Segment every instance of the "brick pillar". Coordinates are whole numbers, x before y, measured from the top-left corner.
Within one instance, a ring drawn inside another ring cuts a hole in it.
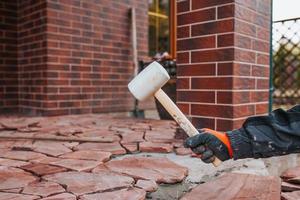
[[[192,122],[198,127],[207,127],[219,130],[228,130],[240,127],[244,120],[250,116],[268,113],[269,63],[270,9],[270,0],[177,0],[178,12],[178,16],[177,61],[178,65],[177,74],[178,79],[177,88],[177,102],[179,106],[185,114],[192,118]]]

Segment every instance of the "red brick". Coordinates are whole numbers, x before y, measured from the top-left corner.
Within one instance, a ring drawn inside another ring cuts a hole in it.
[[[234,49],[232,48],[228,48],[226,49],[208,50],[198,51],[192,52],[191,55],[191,59],[192,63],[199,62],[205,62],[228,61],[232,61],[234,58]]]
[[[209,78],[192,78],[192,86],[191,84],[192,89],[230,89],[232,88],[232,84],[233,82],[232,78],[228,77],[211,77]]]
[[[185,12],[189,11],[190,9],[190,0],[184,0],[186,1],[181,1],[177,3],[177,11],[178,13]]]
[[[219,117],[228,118],[232,118],[234,117],[233,108],[232,106],[214,105],[196,104],[191,104],[191,114],[194,115],[212,117]]]
[[[203,76],[214,75],[216,74],[215,69],[216,71],[216,67],[215,64],[197,64],[193,65],[183,65],[177,66],[177,72],[178,76]]]
[[[233,89],[255,89],[255,79],[253,78],[234,78],[233,81]]]
[[[234,41],[235,39],[235,44],[237,47],[244,48],[250,50],[248,49],[252,49],[251,38],[249,37],[244,36],[239,34],[235,34]]]
[[[184,38],[189,37],[190,33],[190,29],[189,26],[185,26],[183,27],[178,27],[177,30],[177,38]]]
[[[184,113],[186,114],[190,114],[189,111],[190,104],[189,106],[189,104],[181,103],[177,103],[178,108]]]
[[[235,51],[235,59],[236,61],[247,62],[251,63],[251,62],[255,61],[255,56],[256,56],[254,52],[238,49],[236,50]]]
[[[257,64],[269,65],[269,60],[270,62],[269,58],[270,59],[269,55],[261,54],[259,53],[256,55],[257,59]]]
[[[260,115],[268,113],[268,110],[269,106],[268,108],[269,104],[267,103],[263,103],[265,104],[256,104],[255,114],[258,115]]]
[[[215,47],[215,42],[216,44],[215,37],[216,36],[210,36],[208,37],[203,37],[188,39],[179,40],[177,43],[177,49],[180,51],[187,50],[200,49],[211,48]]]
[[[217,119],[216,122],[216,130],[221,131],[227,132],[225,131],[233,130],[233,120],[227,120],[221,119]]]
[[[190,87],[190,82],[189,78],[177,78],[176,85],[178,90],[179,89],[189,89]]]
[[[177,100],[181,102],[199,102],[214,103],[215,101],[215,92],[206,92],[194,91],[178,91],[177,94]]]
[[[183,53],[177,53],[177,62],[181,64],[182,63],[189,63],[189,52],[185,52]]]
[[[257,87],[255,88],[260,89],[268,89],[269,87],[269,80],[267,79],[257,79]]]
[[[256,15],[255,10],[254,10],[249,9],[243,5],[241,5],[237,4],[235,8],[235,14],[236,18],[241,19],[250,23],[254,23],[254,19],[257,14]]]
[[[262,52],[269,53],[270,46],[268,42],[264,42],[260,40],[255,40],[251,43],[253,44],[252,47],[253,45],[253,50],[261,51]]]
[[[251,66],[247,64],[235,63],[218,63],[218,75],[227,75],[244,76],[250,76],[251,70]]]
[[[249,36],[253,36],[252,37],[256,35],[256,26],[252,24],[250,24],[246,22],[236,19],[235,22],[235,30],[237,33],[241,33]]]
[[[200,24],[196,25],[192,25],[192,36],[196,36],[212,34],[220,33],[233,32],[234,30],[234,23],[233,19],[226,19],[226,20],[210,22]]]
[[[179,26],[182,25],[190,24],[195,23],[206,21],[214,20],[216,17],[216,10],[215,8],[211,8],[211,9],[202,10],[193,12],[190,12],[178,15],[177,21]]]
[[[253,65],[252,68],[252,76],[259,77],[269,77],[270,70],[269,67],[265,67]]]
[[[193,9],[198,9],[208,7],[220,5],[230,3],[235,1],[233,0],[204,0],[198,1],[200,0],[192,0],[192,9],[195,10]]]
[[[215,120],[212,118],[205,118],[197,117],[193,117],[192,122],[194,126],[198,129],[205,128],[215,129]]]
[[[217,103],[224,104],[237,104],[248,103],[252,101],[250,94],[252,93],[248,92],[224,92],[218,91],[217,94]]]
[[[234,44],[234,36],[231,32],[230,34],[218,35],[217,38],[217,46],[220,47],[233,46]]]
[[[233,128],[231,129],[237,129],[241,128],[243,124],[248,117],[245,117],[245,118],[237,120],[234,120],[233,123]]]
[[[234,17],[235,12],[235,8],[234,4],[228,4],[230,5],[220,6],[217,8],[217,18],[219,19],[223,18]]]
[[[261,93],[261,91],[251,92],[251,102],[267,102],[269,99],[269,92],[267,89],[266,91],[262,91]]]
[[[234,106],[233,110],[234,114],[233,117],[236,118],[246,117],[248,116],[255,115],[255,107],[252,103],[252,105],[246,105]]]
[[[256,28],[257,36],[258,38],[265,41],[269,41],[270,37],[270,32],[268,28],[262,27],[258,27]]]

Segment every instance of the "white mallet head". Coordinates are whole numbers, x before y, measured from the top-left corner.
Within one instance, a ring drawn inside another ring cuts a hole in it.
[[[167,72],[159,63],[154,61],[138,74],[128,85],[129,91],[133,94],[135,98],[141,101],[142,101],[155,94],[170,78],[170,77]]]

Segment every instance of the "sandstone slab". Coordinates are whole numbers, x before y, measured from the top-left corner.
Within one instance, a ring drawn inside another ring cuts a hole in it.
[[[122,145],[127,151],[132,153],[133,152],[137,152],[138,150],[138,144],[136,143],[122,143]]]
[[[110,172],[110,170],[103,164],[98,165],[96,168],[95,167],[92,171],[92,173],[99,173],[106,172]]]
[[[157,142],[172,142],[176,141],[175,136],[175,130],[172,129],[168,131],[164,130],[147,131],[146,130],[145,137],[146,141]]]
[[[59,173],[51,175],[44,176],[43,178],[46,180],[58,183],[59,184],[66,185],[66,189],[67,191],[77,195],[81,195],[89,193],[100,192],[106,190],[110,190],[123,187],[128,187],[132,185],[134,181],[131,177],[126,176],[113,173],[109,172],[100,172],[96,174],[84,172],[62,172],[64,173]]]
[[[295,167],[288,169],[281,174],[281,178],[285,180],[291,179],[296,177],[300,177],[300,166],[296,166],[298,167]]]
[[[130,157],[120,160],[115,160],[105,163],[105,166],[112,171],[128,175],[136,179],[142,179],[153,180],[159,183],[174,183],[181,182],[186,176],[188,172],[186,168],[179,165],[171,161],[166,158],[162,158],[140,157]]]
[[[78,143],[80,142],[64,142],[63,145],[71,149],[80,144]]]
[[[245,174],[230,173],[222,176],[214,180],[197,186],[193,190],[182,197],[181,200],[199,200],[200,197],[203,200],[234,200],[256,199],[263,200],[280,200],[280,179],[276,177],[266,176],[260,176]]]
[[[82,200],[97,200],[95,199],[104,200],[144,200],[146,196],[146,192],[144,190],[136,188],[130,188],[128,189],[123,189],[115,191],[110,192],[106,192],[93,194],[84,195],[79,199]]]
[[[68,193],[62,193],[60,194],[55,195],[48,197],[40,199],[42,200],[75,200],[77,199],[75,195]]]
[[[97,150],[101,151],[110,152],[114,155],[119,155],[126,154],[126,150],[123,148],[121,146],[118,142],[113,142],[115,143],[84,143],[79,145],[74,148],[77,150]]]
[[[52,162],[58,161],[63,159],[62,158],[52,157],[46,156],[44,157],[39,158],[35,159],[29,161],[33,163],[49,164]]]
[[[23,118],[10,117],[6,118],[1,118],[0,123],[0,125],[3,129],[8,130],[16,130],[30,127],[34,127],[38,126],[39,122],[39,119],[37,118]]]
[[[300,191],[296,191],[292,192],[285,192],[281,193],[281,199],[284,200],[299,200],[300,198]]]
[[[86,130],[81,134],[77,134],[78,137],[93,138],[99,139],[103,139],[105,141],[112,142],[116,142],[120,141],[120,137],[114,134],[114,132],[108,130],[102,129],[95,129],[93,130]]]
[[[2,140],[0,142],[0,150],[4,149],[5,150],[12,149],[10,148],[14,145],[14,141],[10,141]]]
[[[133,130],[129,131],[123,131],[119,133],[121,135],[122,139],[122,143],[131,143],[142,142],[144,141],[143,136],[144,138],[144,132],[136,131],[132,131]]]
[[[86,160],[68,159],[64,159],[57,161],[49,163],[53,165],[62,167],[76,171],[88,171],[94,168],[98,165],[102,163],[103,162],[98,161]]]
[[[53,194],[61,193],[65,191],[63,187],[56,183],[50,182],[37,182],[35,183],[30,184],[26,186],[25,186],[22,192],[23,194],[27,194],[39,196],[46,197]]]
[[[296,184],[294,184],[286,182],[282,182],[281,185],[281,190],[284,192],[290,192],[300,190],[300,185]]]
[[[33,163],[31,164],[27,164],[29,165],[22,166],[22,169],[29,171],[40,176],[47,175],[55,173],[63,172],[67,170],[68,169],[60,167],[48,165],[46,164],[37,163]]]
[[[109,160],[111,155],[111,153],[109,152],[104,152],[92,150],[80,150],[82,151],[77,151],[61,155],[60,158],[78,159],[85,160],[91,160],[105,162]]]
[[[1,190],[6,189],[12,189],[17,188],[24,187],[29,184],[37,180],[36,179],[33,175],[32,175],[29,173],[17,168],[0,166],[0,188]]]
[[[139,146],[139,150],[142,152],[159,153],[167,153],[172,152],[173,148],[174,147],[170,144],[162,143],[144,142],[141,142]]]
[[[27,162],[16,160],[7,159],[3,158],[0,158],[0,166],[4,166],[15,167],[20,167],[26,165],[30,164]]]
[[[62,142],[50,141],[36,141],[33,145],[33,147],[34,151],[48,155],[53,156],[58,156],[67,153],[72,152],[71,150],[64,145],[63,144]]]
[[[45,158],[47,157],[43,154],[35,152],[29,151],[1,151],[0,153],[0,157],[5,158],[17,160],[26,161],[37,159]]]
[[[158,188],[158,187],[157,183],[153,180],[138,180],[136,184],[135,183],[135,187],[141,188],[142,189],[146,191],[147,192],[153,192],[157,190]]]
[[[19,194],[10,193],[0,192],[0,200],[31,200],[40,199],[40,197],[38,196],[27,195]]]

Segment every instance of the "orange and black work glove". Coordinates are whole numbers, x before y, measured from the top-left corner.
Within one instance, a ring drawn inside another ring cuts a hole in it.
[[[184,145],[187,148],[191,148],[194,153],[200,155],[201,160],[206,163],[210,163],[214,161],[215,157],[215,156],[221,160],[222,161],[228,160],[229,159],[233,157],[233,151],[231,146],[230,141],[226,133],[219,132],[209,129],[201,129],[198,134],[185,140]]]

